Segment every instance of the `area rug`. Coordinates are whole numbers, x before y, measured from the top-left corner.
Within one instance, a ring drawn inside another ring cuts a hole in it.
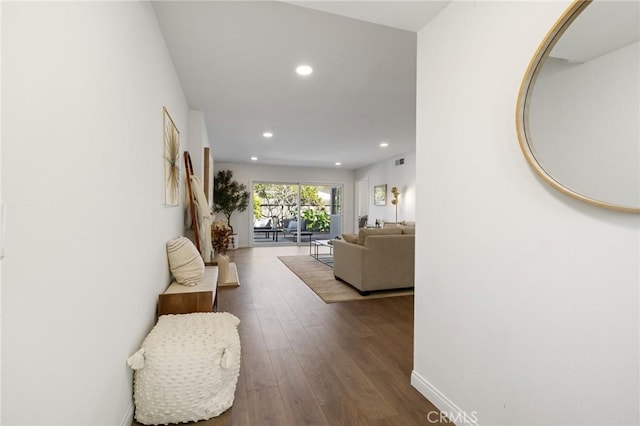
[[[326,303],[330,303],[370,299],[411,295],[415,294],[413,289],[389,290],[373,292],[367,296],[363,296],[355,289],[349,285],[334,278],[333,272],[333,268],[328,266],[308,255],[300,255],[296,256],[279,256],[278,258]]]

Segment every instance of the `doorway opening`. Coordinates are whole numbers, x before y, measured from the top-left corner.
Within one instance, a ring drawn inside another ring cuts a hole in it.
[[[341,184],[292,183],[271,182],[254,182],[252,186],[253,202],[253,228],[251,232],[253,246],[272,245],[292,245],[309,243],[313,240],[334,238],[342,233],[342,198],[343,190]]]
[[[369,207],[369,178],[364,178],[357,181],[356,189],[357,211],[357,217],[354,229],[358,230],[358,229],[366,227],[368,223]]]

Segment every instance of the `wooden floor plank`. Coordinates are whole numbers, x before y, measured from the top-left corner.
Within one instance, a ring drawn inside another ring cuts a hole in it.
[[[337,343],[335,336],[330,333],[322,326],[314,326],[306,329],[311,340],[323,355],[343,386],[348,396],[365,412],[367,417],[374,420],[398,414],[394,408],[386,401],[369,380],[367,376],[360,367],[359,363],[355,362],[341,344]]]
[[[279,388],[276,386],[265,388],[248,392],[248,400],[250,424],[256,426],[290,426],[294,424],[288,414],[284,407],[280,393]]]
[[[388,370],[379,370],[369,374],[369,378],[379,392],[393,405],[401,408],[402,418],[406,419],[407,424],[450,424],[445,422],[427,422],[428,419],[438,419],[439,411],[415,389],[405,386],[406,380],[410,380],[410,375],[403,376]],[[391,424],[403,424],[401,423],[388,423]],[[387,419],[395,419],[393,416]]]
[[[266,344],[262,332],[262,328],[254,311],[245,311],[240,313],[236,310],[236,315],[242,319],[238,327],[241,343],[241,351],[243,356],[247,354],[258,353],[262,353],[266,352]]]
[[[239,426],[250,425],[249,409],[246,385],[246,381],[244,377],[244,370],[241,368],[233,405],[225,414],[227,414],[229,418],[228,424],[231,426]]]
[[[328,404],[322,406],[323,411],[329,422],[333,426],[369,426],[377,423],[369,418],[366,411],[363,411],[359,404],[348,396],[344,396],[343,398],[335,402]]]
[[[286,410],[293,418],[296,425],[329,425],[308,383],[305,375],[292,349],[286,349],[284,350],[269,352],[271,358],[274,372]]]
[[[272,309],[265,309],[256,313],[258,316],[266,347],[268,351],[281,349],[290,348],[290,344],[281,326],[281,324],[274,310]]]
[[[293,348],[300,365],[304,372],[308,382],[318,402],[322,407],[327,406],[336,405],[346,394],[345,390],[330,364],[309,338],[304,327],[294,321],[282,324],[292,344]],[[335,415],[331,417],[335,420]]]
[[[267,352],[261,352],[257,353],[242,354],[241,368],[243,368],[247,391],[253,391],[271,387],[276,387],[277,383],[272,368],[271,361]]]

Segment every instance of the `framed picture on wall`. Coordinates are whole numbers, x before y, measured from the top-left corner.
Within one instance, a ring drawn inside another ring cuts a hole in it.
[[[384,185],[380,185],[374,186],[374,205],[378,206],[382,206],[386,205],[386,200],[387,186],[385,183]]]
[[[163,107],[164,158],[164,175],[165,197],[165,204],[169,206],[177,206],[179,203],[179,192],[180,170],[179,165],[180,147],[179,132],[165,107]]]

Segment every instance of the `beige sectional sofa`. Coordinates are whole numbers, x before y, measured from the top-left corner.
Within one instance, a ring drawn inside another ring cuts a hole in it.
[[[351,285],[365,295],[372,291],[414,287],[415,231],[415,227],[398,226],[393,227],[370,229],[366,228],[360,229],[359,234],[343,234],[343,240],[335,240],[333,245],[334,259],[334,273],[335,277]]]

